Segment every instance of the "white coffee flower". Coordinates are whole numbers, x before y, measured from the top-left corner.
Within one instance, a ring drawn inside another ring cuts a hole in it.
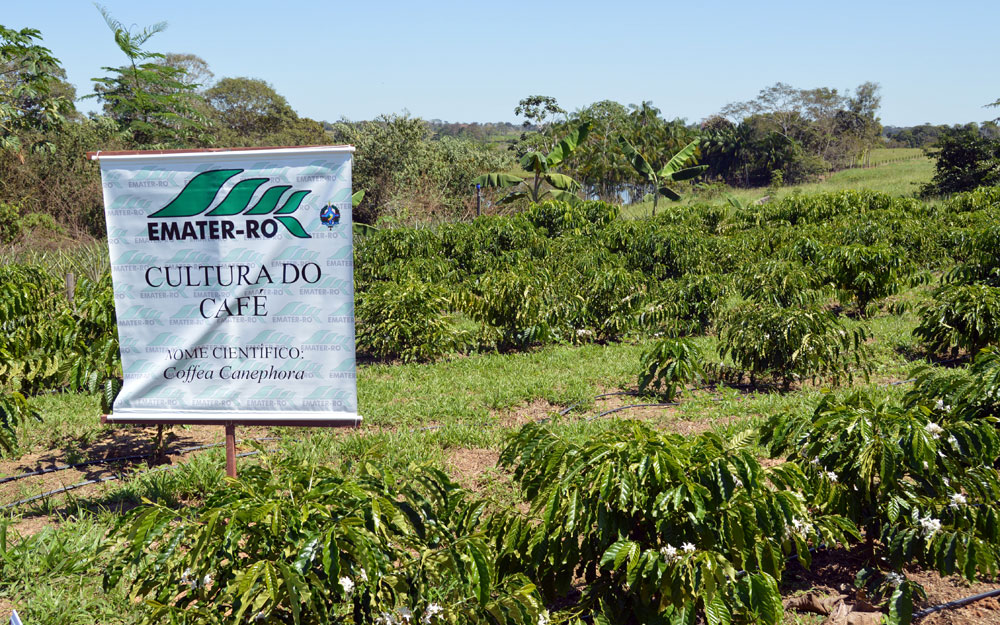
[[[929,517],[925,517],[918,520],[925,535],[929,537],[931,536],[941,529],[942,526],[940,520]]]
[[[837,482],[838,480],[838,476],[835,472],[831,471],[827,471],[825,474],[828,479],[832,482]]]
[[[369,580],[368,576],[365,570],[361,569],[359,574],[359,578],[360,578],[362,582],[368,582]]]
[[[695,545],[691,543],[687,542],[683,544],[681,548],[683,552],[687,553],[691,553],[695,551],[696,549]]]
[[[925,426],[925,430],[934,440],[939,439],[941,434],[945,431],[937,423],[931,422]]]
[[[677,549],[669,544],[665,546],[660,548],[660,554],[665,558],[667,562],[673,562],[677,557]]]
[[[887,573],[886,579],[887,583],[897,588],[904,580],[905,582],[905,577],[898,573],[894,572]]]
[[[814,457],[810,462],[814,465],[818,465],[820,464],[820,460],[818,457]]]
[[[549,625],[550,621],[549,610],[545,610],[539,614],[538,618],[537,625]]]
[[[347,595],[349,595],[354,591],[355,585],[352,579],[346,576],[339,578],[339,582],[342,587]]]
[[[213,579],[211,575],[207,574],[202,578],[201,582],[201,586],[203,587],[207,587],[211,584]]]
[[[433,618],[438,615],[443,613],[444,610],[442,606],[436,603],[430,603],[425,610],[424,614],[422,618],[422,623],[426,624],[430,624]]]
[[[959,493],[951,494],[950,501],[951,499],[950,507],[957,508],[961,505],[966,504],[967,500],[963,494]]]
[[[792,527],[795,532],[804,535],[811,533],[813,530],[813,525],[803,520],[795,518],[792,522]]]
[[[412,619],[413,615],[411,610],[407,607],[403,606],[398,609],[398,613],[401,618],[405,623],[409,623]]]
[[[396,625],[397,621],[390,613],[384,612],[374,620],[376,625]]]

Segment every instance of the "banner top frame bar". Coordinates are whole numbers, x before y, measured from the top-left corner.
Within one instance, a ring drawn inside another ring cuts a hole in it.
[[[148,159],[165,159],[202,158],[207,154],[214,154],[238,156],[245,154],[258,156],[284,156],[296,154],[347,153],[355,153],[355,147],[351,145],[315,145],[311,146],[284,146],[229,148],[174,149],[158,150],[91,151],[86,154],[88,160],[124,160],[141,158]]]

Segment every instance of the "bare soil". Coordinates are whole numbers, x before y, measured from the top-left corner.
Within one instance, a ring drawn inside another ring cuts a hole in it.
[[[224,442],[224,431],[221,427],[203,425],[168,428],[164,433],[165,450],[168,455],[107,464],[98,464],[56,471],[0,484],[0,506],[45,492],[86,481],[118,476],[145,466],[180,464],[196,452],[174,453],[185,448]],[[104,431],[91,445],[80,450],[84,455],[84,460],[102,460],[153,453],[156,433],[156,426],[125,426]],[[67,464],[64,454],[58,450],[32,451],[14,460],[0,461],[0,476],[11,476]],[[59,516],[40,513],[26,505],[20,509],[26,516],[15,523],[14,528],[19,534],[28,535],[36,533],[48,525],[59,522]],[[109,487],[109,482],[101,482],[70,491],[73,496],[91,497]],[[268,436],[267,427],[245,427],[238,430],[240,440]],[[249,449],[238,442],[238,451]],[[67,495],[56,495],[64,499]]]
[[[863,545],[850,549],[825,550],[815,553],[809,570],[796,563],[789,564],[783,582],[785,598],[811,592],[821,596],[846,595],[845,603],[849,605],[864,604],[864,597],[858,595],[854,585],[855,574],[865,566]],[[1000,588],[1000,582],[974,584],[970,585],[957,576],[943,577],[935,573],[912,568],[905,571],[907,578],[922,584],[927,594],[926,600],[915,601],[915,610],[919,610]],[[1000,625],[1000,602],[991,598],[958,608],[950,609],[929,615],[917,621],[922,625]]]

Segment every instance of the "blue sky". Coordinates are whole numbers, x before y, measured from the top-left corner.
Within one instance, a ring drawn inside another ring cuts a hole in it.
[[[920,0],[703,2],[645,1],[481,3],[467,2],[357,2],[170,0],[166,3],[107,0],[104,4],[120,22],[143,26],[167,20],[169,28],[149,41],[149,50],[194,53],[205,59],[217,77],[246,76],[268,80],[301,115],[332,121],[340,118],[367,119],[381,113],[408,111],[416,116],[454,121],[516,121],[513,110],[520,98],[533,94],[551,95],[570,110],[607,98],[627,104],[649,99],[667,115],[697,122],[732,101],[752,99],[760,89],[779,81],[803,88],[825,86],[845,90],[869,80],[881,83],[883,124],[960,123],[1000,117],[1000,110],[982,108],[1000,96],[997,74],[998,49],[991,33],[1000,17],[1000,2],[956,0],[945,3]],[[33,27],[41,30],[44,43],[61,61],[80,96],[92,92],[91,78],[102,75],[101,67],[125,62],[100,14],[89,1],[79,0],[4,0],[0,23],[11,28]],[[78,104],[83,111],[96,108],[93,100]]]

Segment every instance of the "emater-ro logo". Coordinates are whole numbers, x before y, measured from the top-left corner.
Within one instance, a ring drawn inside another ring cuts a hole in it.
[[[311,190],[297,190],[288,195],[279,209],[278,202],[291,185],[277,185],[266,188],[251,208],[250,202],[255,193],[269,179],[265,178],[249,178],[237,182],[219,203],[211,209],[222,186],[230,179],[242,173],[244,169],[221,169],[205,171],[194,176],[178,194],[165,206],[148,217],[147,230],[150,241],[244,239],[272,238],[277,234],[279,223],[295,238],[311,238],[298,221],[290,215],[299,208],[304,197],[309,194]],[[224,218],[240,216],[247,218],[239,221]],[[188,219],[197,216],[223,219]]]

